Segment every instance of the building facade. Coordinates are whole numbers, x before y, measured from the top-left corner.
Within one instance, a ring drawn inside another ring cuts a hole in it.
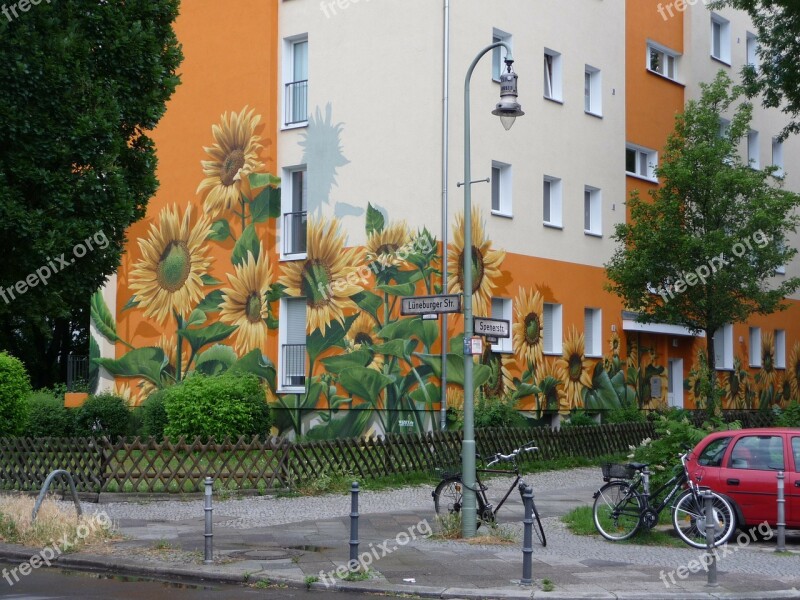
[[[741,13],[712,13],[700,2],[678,8],[651,0],[570,0],[559,2],[452,0],[292,0],[237,3],[237,10],[215,13],[209,1],[186,3],[176,28],[186,56],[180,85],[157,132],[161,189],[148,208],[148,218],[131,228],[128,252],[119,271],[100,296],[114,318],[118,342],[93,324],[94,353],[102,357],[101,380],[140,402],[151,392],[196,372],[251,371],[267,380],[280,434],[331,437],[438,429],[447,409],[463,402],[463,317],[457,313],[431,320],[400,313],[402,297],[462,292],[464,76],[480,49],[501,40],[512,47],[524,114],[508,133],[490,113],[498,99],[503,50],[488,51],[471,79],[472,250],[475,315],[509,320],[511,337],[483,346],[474,379],[482,397],[516,397],[526,415],[555,421],[579,409],[595,414],[631,401],[646,409],[696,406],[693,390],[702,339],[677,326],[640,324],[605,287],[605,264],[614,252],[613,227],[626,219],[626,198],[635,188],[644,194],[658,184],[652,172],[679,111],[721,67],[733,75],[756,56],[751,24]],[[725,408],[755,408],[784,403],[800,394],[800,331],[794,298],[789,310],[719,331],[719,381],[726,388]],[[800,180],[790,167],[800,149],[796,139],[777,144],[783,116],[757,108],[746,153],[761,167],[783,161],[787,189],[800,190]],[[798,266],[791,264],[775,277],[790,276]],[[231,32],[246,43],[230,44]]]

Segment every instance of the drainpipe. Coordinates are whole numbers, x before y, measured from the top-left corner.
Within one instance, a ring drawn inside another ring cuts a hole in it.
[[[442,112],[443,118],[442,141],[442,229],[441,233],[442,245],[442,293],[447,293],[448,275],[447,271],[448,249],[448,187],[449,165],[449,63],[450,11],[449,0],[444,0],[443,85],[443,103]],[[448,316],[445,312],[442,316],[441,329],[441,377],[440,430],[445,431],[447,424],[446,388],[447,382],[448,323]]]

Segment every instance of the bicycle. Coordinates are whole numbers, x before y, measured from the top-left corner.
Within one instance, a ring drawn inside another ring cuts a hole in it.
[[[482,522],[491,523],[495,522],[497,513],[510,495],[512,491],[522,479],[517,462],[517,457],[520,453],[537,451],[539,449],[530,442],[506,455],[499,452],[488,459],[485,468],[476,469],[476,487],[475,491],[477,506],[477,528]],[[463,484],[461,474],[445,475],[432,493],[436,515],[442,516],[446,514],[460,514],[462,506],[462,488]],[[516,477],[503,497],[495,507],[489,502],[487,494],[488,486],[480,480],[479,473],[506,474],[513,473]],[[542,546],[546,547],[546,539],[537,508],[533,503],[534,531]],[[502,461],[511,463],[512,469],[492,469],[491,467]],[[523,495],[523,487],[518,485],[519,493]]]
[[[647,463],[607,464],[602,466],[603,478],[607,483],[594,494],[593,518],[595,526],[599,533],[608,540],[617,541],[628,539],[643,527],[651,529],[658,523],[660,514],[669,504],[672,511],[672,523],[679,537],[690,546],[697,548],[706,548],[706,523],[704,503],[700,487],[689,478],[685,454],[680,457],[683,470],[654,491],[650,491],[650,471]],[[713,492],[714,547],[726,542],[735,530],[735,514],[730,504],[724,497]],[[659,503],[658,498],[668,489],[670,489]],[[676,497],[678,490],[687,488]],[[675,497],[675,503],[669,503]]]

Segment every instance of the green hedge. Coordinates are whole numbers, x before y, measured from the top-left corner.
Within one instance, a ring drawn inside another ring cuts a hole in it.
[[[11,436],[23,434],[25,426],[27,409],[26,400],[32,391],[29,376],[22,362],[6,352],[0,352],[0,436]]]

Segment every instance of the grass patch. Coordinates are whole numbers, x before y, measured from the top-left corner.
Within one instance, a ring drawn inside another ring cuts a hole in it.
[[[344,581],[352,582],[359,581],[364,581],[370,578],[370,569],[366,569],[358,568],[358,569],[350,571],[343,577],[340,578]]]
[[[671,515],[668,509],[660,513],[659,524],[652,530],[642,527],[632,538],[612,543],[619,543],[651,546],[688,547],[685,543],[676,535],[670,523]],[[566,524],[569,530],[576,535],[593,535],[601,537],[594,524],[593,515],[593,508],[589,506],[579,506],[560,518]]]
[[[628,462],[627,453],[622,452],[617,454],[604,455],[599,457],[589,458],[581,456],[574,456],[548,460],[536,460],[534,452],[533,459],[521,464],[522,469],[524,473],[535,473],[544,471],[563,470],[582,467],[599,467],[601,464],[609,462],[617,463],[622,462]],[[598,480],[601,481],[600,473],[598,471]]]
[[[431,537],[435,539],[450,540],[461,540],[474,545],[507,545],[519,542],[513,530],[503,525],[482,523],[474,537],[466,539],[462,537],[462,522],[460,513],[454,513],[444,516],[436,515],[436,525],[435,530]]]
[[[593,520],[593,510],[591,506],[581,506],[574,509],[561,517],[562,522],[566,524],[569,530],[576,535],[599,535]]]

